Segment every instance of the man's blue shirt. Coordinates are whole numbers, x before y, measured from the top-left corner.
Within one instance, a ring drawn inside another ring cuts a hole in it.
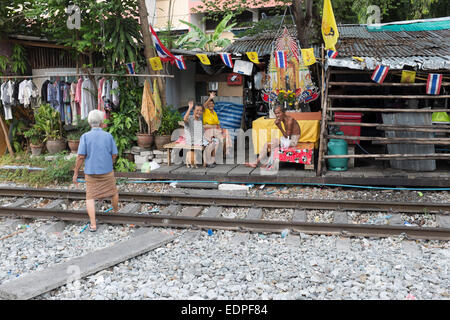
[[[85,155],[85,168],[84,170],[85,174],[105,174],[113,171],[113,167],[112,154],[119,154],[114,139],[110,133],[104,131],[100,128],[92,128],[90,131],[82,135],[80,139],[80,143],[78,149],[78,155]]]

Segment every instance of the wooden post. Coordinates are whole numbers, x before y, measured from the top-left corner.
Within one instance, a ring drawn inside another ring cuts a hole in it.
[[[2,117],[0,115],[0,122],[5,138],[5,139],[9,153],[12,155],[14,155],[14,153],[11,146],[9,139],[9,136],[7,131],[6,128],[5,124]]]
[[[330,76],[330,70],[327,70],[326,80],[325,81],[324,69],[325,65],[323,44],[321,49],[322,55],[322,62],[323,60],[322,67],[322,114],[321,129],[319,139],[319,149],[318,162],[318,166],[316,174],[317,176],[321,175],[323,169],[322,166],[323,156],[325,152],[326,146],[325,136],[325,132],[327,125],[327,104],[328,84]]]

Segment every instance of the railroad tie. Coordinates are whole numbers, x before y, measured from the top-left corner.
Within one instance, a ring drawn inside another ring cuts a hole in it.
[[[126,206],[119,210],[119,213],[123,214],[138,213],[140,209],[141,205],[140,203],[128,203]]]
[[[437,214],[436,216],[436,220],[438,225],[443,228],[450,228],[450,215]]]
[[[12,207],[16,208],[17,207],[21,207],[26,205],[30,203],[34,199],[30,198],[21,198],[17,200],[13,203],[6,206],[8,207]]]
[[[44,208],[49,209],[53,209],[61,207],[61,205],[65,203],[66,201],[62,199],[58,199],[53,201],[52,201],[47,204]]]
[[[169,206],[165,208],[161,211],[161,215],[169,215],[176,216],[181,209],[181,206],[179,205],[169,205]]]
[[[347,214],[346,212],[342,212],[338,211],[339,212],[334,212],[333,221],[333,223],[338,224],[346,224],[348,223],[348,219]]]
[[[307,212],[304,210],[295,209],[292,220],[292,222],[299,222],[301,223],[306,222],[307,218]]]
[[[395,213],[394,213],[389,221],[390,226],[391,225],[395,225],[393,226],[398,225],[396,226],[400,225],[403,225],[402,218],[401,219],[401,214]]]
[[[245,219],[250,220],[258,220],[262,218],[262,209],[260,208],[250,208],[245,218]]]
[[[182,209],[182,210],[179,214],[179,216],[192,217],[196,217],[201,213],[202,209],[201,207],[186,207]]]
[[[212,218],[216,218],[220,217],[222,212],[222,208],[220,207],[210,206],[212,207],[207,208],[202,215],[202,217]]]

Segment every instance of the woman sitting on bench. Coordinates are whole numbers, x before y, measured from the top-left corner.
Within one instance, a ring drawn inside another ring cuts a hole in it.
[[[203,108],[201,105],[196,105],[194,109],[194,107],[194,103],[192,100],[188,102],[189,107],[184,117],[184,134],[185,140],[187,145],[194,145],[205,146],[204,154],[203,158],[204,164],[210,167],[215,167],[214,161],[215,147],[216,145],[213,139],[207,134],[205,135],[204,127],[202,122]],[[194,111],[192,116],[190,115],[192,108]]]
[[[214,109],[215,104],[214,101],[215,93],[211,91],[209,99],[204,103],[203,124],[206,130],[210,130],[209,135],[216,138],[223,143],[223,146],[226,151],[226,156],[231,152],[232,144],[231,139],[229,133],[227,129],[222,129],[220,126],[220,122],[218,118],[217,114]]]

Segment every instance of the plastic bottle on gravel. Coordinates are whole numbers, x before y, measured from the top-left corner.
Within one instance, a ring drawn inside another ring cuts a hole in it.
[[[281,234],[281,238],[285,238],[289,233],[289,230],[287,229],[283,229],[285,230],[282,230]]]

